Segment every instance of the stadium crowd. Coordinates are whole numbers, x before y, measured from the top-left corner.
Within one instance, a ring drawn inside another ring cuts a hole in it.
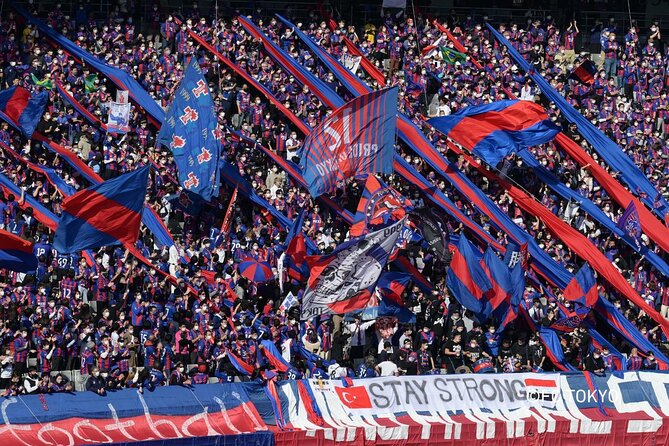
[[[158,213],[175,240],[172,248],[161,247],[143,225],[137,247],[161,271],[177,278],[173,283],[120,247],[105,247],[87,256],[59,254],[52,248],[53,232],[38,220],[24,199],[29,195],[58,216],[64,196],[45,175],[31,168],[26,161],[54,169],[74,191],[91,184],[61,157],[35,140],[27,141],[6,123],[0,123],[0,172],[21,188],[21,194],[0,194],[0,227],[35,242],[39,266],[34,276],[2,271],[0,303],[0,386],[6,394],[71,391],[75,386],[58,370],[78,370],[87,379],[86,388],[100,394],[122,387],[150,388],[162,384],[201,384],[214,377],[225,383],[239,374],[228,353],[255,367],[254,377],[271,367],[260,352],[259,340],[271,340],[294,369],[283,376],[339,377],[463,372],[484,366],[506,372],[554,369],[537,332],[530,333],[521,317],[499,334],[493,321],[473,322],[445,287],[445,264],[424,246],[411,244],[404,253],[435,288],[430,293],[413,283],[401,296],[417,320],[411,325],[386,317],[367,321],[351,316],[300,322],[298,308],[282,307],[288,291],[300,296],[306,284],[288,280],[280,290],[277,264],[286,234],[262,209],[241,197],[235,203],[231,233],[217,234],[233,190],[223,186],[219,197],[192,214],[180,204],[174,159],[167,148],[154,145],[157,130],[139,107],[133,105],[129,133],[123,135],[106,134],[102,126],[115,87],[10,12],[0,22],[0,88],[21,85],[32,91],[49,91],[49,107],[36,131],[73,152],[105,180],[151,162],[155,167],[146,201]],[[328,109],[304,86],[272,60],[236,19],[203,14],[194,7],[177,15],[154,6],[144,33],[120,10],[104,21],[91,21],[84,7],[66,12],[59,6],[51,11],[32,11],[85,50],[132,75],[164,107],[168,107],[188,59],[197,56],[214,96],[220,125],[231,127],[285,158],[295,160],[304,136],[254,89],[188,36],[190,28],[263,84],[311,128],[328,115]],[[332,27],[315,12],[297,25],[340,60],[348,62],[343,36],[349,37],[400,92],[398,108],[420,126],[433,143],[539,243],[554,259],[574,273],[580,260],[537,219],[522,211],[497,184],[488,181],[461,157],[449,151],[440,136],[424,122],[428,115],[447,115],[465,107],[507,98],[507,91],[523,99],[542,101],[535,87],[492,38],[480,19],[452,14],[441,20],[473,55],[453,62],[422,53],[442,35],[429,18],[386,15],[381,23],[358,29],[341,21]],[[648,29],[622,29],[613,21],[592,31],[589,47],[578,48],[579,25],[528,16],[526,22],[508,23],[498,28],[575,107],[621,146],[666,197],[669,170],[666,131],[669,122],[668,61],[657,22]],[[348,237],[348,226],[252,145],[226,135],[223,152],[261,196],[291,219],[306,209],[304,233],[326,254]],[[518,157],[510,156],[492,170],[514,181],[591,240],[625,276],[648,302],[669,316],[669,282],[616,236],[549,190]],[[552,143],[530,149],[543,166],[563,182],[600,206],[615,222],[623,212],[588,172]],[[609,348],[594,349],[585,323],[598,324],[591,316],[581,326],[559,334],[566,363],[598,373],[616,368]],[[287,52],[347,99],[353,98],[288,29],[269,13],[260,12],[252,19]],[[470,217],[506,245],[506,236],[411,149],[398,142],[400,154]],[[547,328],[559,318],[559,305],[572,306],[556,288],[551,296],[529,281],[525,293],[528,317]],[[663,349],[667,339],[649,317],[600,281],[599,290],[655,345]],[[653,355],[642,355],[613,332],[604,331],[612,345],[627,355],[628,369],[657,369]],[[247,256],[269,262],[275,277],[257,284],[240,274],[238,263]],[[567,78],[573,67],[590,56],[599,68],[591,87]],[[345,208],[354,212],[364,184],[353,180],[334,197]],[[411,200],[415,210],[426,206],[418,188],[390,175],[386,181]],[[548,115],[597,160],[597,155],[553,105],[547,104]],[[59,84],[98,120],[90,122],[61,97]],[[380,85],[360,68],[357,74],[376,89]],[[662,257],[666,255],[644,235],[643,243]],[[449,219],[453,234],[464,230],[459,222]],[[483,71],[474,66],[472,57],[483,63]]]

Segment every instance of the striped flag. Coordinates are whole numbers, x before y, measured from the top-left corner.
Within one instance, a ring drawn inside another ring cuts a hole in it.
[[[310,192],[314,197],[335,191],[338,185],[350,178],[376,172],[381,173],[392,173],[396,127],[397,101],[398,89],[395,87],[373,92],[356,98],[336,110],[307,136],[300,154],[300,164]]]

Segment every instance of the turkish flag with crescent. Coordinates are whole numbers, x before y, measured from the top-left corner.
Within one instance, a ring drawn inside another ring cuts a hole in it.
[[[366,388],[363,386],[354,386],[352,387],[335,387],[335,390],[339,397],[343,405],[351,409],[372,409],[372,404]]]

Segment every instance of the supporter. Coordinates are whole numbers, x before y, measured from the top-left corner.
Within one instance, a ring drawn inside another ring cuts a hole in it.
[[[96,393],[101,396],[106,396],[106,386],[107,384],[105,378],[101,376],[101,373],[98,367],[92,367],[90,375],[86,381],[86,390]]]

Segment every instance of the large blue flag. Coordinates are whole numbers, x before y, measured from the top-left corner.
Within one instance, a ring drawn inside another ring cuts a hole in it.
[[[66,198],[63,202],[63,210],[54,239],[54,248],[60,253],[70,253],[86,249],[118,244],[133,244],[137,241],[149,174],[150,166],[148,165],[136,170],[80,191]]]
[[[41,119],[48,101],[49,96],[47,92],[41,92],[33,96],[25,88],[18,86],[14,86],[6,90],[0,91],[0,113],[14,126],[20,129],[24,136],[30,138]]]
[[[157,137],[157,142],[167,147],[172,151],[178,171],[179,183],[189,192],[200,196],[208,201],[219,194],[219,165],[221,140],[221,134],[214,111],[214,103],[206,81],[196,59],[192,57],[170,107]]]
[[[447,286],[457,301],[463,306],[474,313],[479,322],[485,322],[491,315],[493,309],[488,298],[493,294],[493,285],[480,264],[480,253],[476,255],[474,249],[463,233],[461,234],[458,243],[455,248],[447,275]]]
[[[398,88],[389,88],[358,97],[336,110],[319,124],[306,138],[300,154],[300,164],[310,192],[314,197],[335,191],[338,185],[350,178],[376,172],[381,173],[392,173],[396,130],[396,121]]]
[[[473,152],[491,166],[495,166],[508,154],[516,152],[519,148],[532,146],[545,143],[553,139],[559,131],[558,127],[550,121],[544,109],[539,105],[529,101],[506,100],[483,105],[467,107],[452,115],[433,118],[427,121],[434,128]]]

